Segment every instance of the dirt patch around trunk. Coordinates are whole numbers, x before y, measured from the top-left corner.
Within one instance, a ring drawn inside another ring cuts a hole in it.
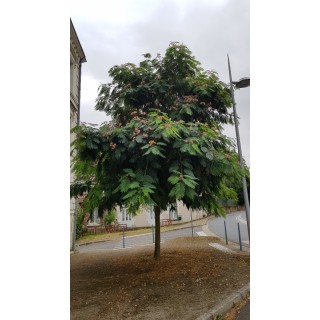
[[[195,319],[229,296],[236,290],[241,288],[249,282],[250,264],[249,253],[237,250],[237,254],[226,253],[209,246],[209,243],[221,243],[219,239],[212,237],[186,237],[167,241],[161,244],[161,257],[155,261],[153,257],[153,246],[139,247],[114,251],[98,251],[71,255],[71,320],[124,319],[142,320],[149,319],[161,319],[182,320]]]

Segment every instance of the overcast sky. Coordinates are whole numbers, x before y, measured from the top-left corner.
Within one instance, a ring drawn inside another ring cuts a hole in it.
[[[227,53],[230,58],[233,81],[250,76],[250,13],[249,0],[128,0],[106,1],[93,0],[87,1],[71,0],[71,18],[81,43],[87,59],[82,68],[81,103],[81,121],[100,124],[107,119],[105,113],[94,110],[95,101],[99,84],[109,82],[108,70],[115,65],[129,62],[138,63],[143,59],[142,54],[149,52],[154,57],[158,52],[163,56],[171,41],[182,42],[189,48],[205,70],[213,70],[217,72],[221,81],[229,82],[227,59]],[[250,87],[235,91],[238,115],[240,119],[240,134],[243,157],[250,166]],[[225,128],[225,134],[235,139],[235,129],[232,125]]]

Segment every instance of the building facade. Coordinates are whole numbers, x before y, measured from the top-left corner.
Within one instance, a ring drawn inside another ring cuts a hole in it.
[[[127,224],[127,228],[132,228],[149,227],[155,224],[155,215],[153,206],[146,206],[141,208],[140,212],[137,215],[133,216],[127,212],[126,208],[117,208],[117,222],[120,224]],[[208,216],[205,212],[201,210],[196,210],[192,211],[187,208],[182,202],[178,201],[175,205],[168,206],[167,210],[161,211],[160,219],[164,222],[169,220],[175,224],[183,223],[191,221],[191,217],[193,221]]]
[[[139,228],[150,227],[155,225],[155,217],[154,208],[151,206],[143,206],[137,214],[135,215],[130,214],[126,208],[116,207],[117,220],[114,224],[126,224],[128,228]],[[177,201],[175,206],[170,206],[165,210],[161,211],[160,219],[162,225],[166,225],[169,219],[171,224],[177,224],[189,222],[193,220],[203,219],[201,218],[207,217],[207,213],[202,210],[189,210],[181,201]],[[98,210],[96,209],[90,217],[87,226],[92,226],[103,225],[103,218],[98,218]],[[231,212],[240,211],[244,211],[244,206],[235,204],[229,205],[223,205],[227,213]]]
[[[82,63],[86,62],[86,58],[78,37],[72,22],[70,18],[70,129],[80,123],[80,101],[81,79],[81,67]],[[76,199],[72,198],[70,202],[70,244],[72,248],[74,245],[75,229],[75,225]],[[70,143],[75,140],[75,135],[73,132],[70,136]],[[75,178],[71,172],[70,181],[73,182]]]

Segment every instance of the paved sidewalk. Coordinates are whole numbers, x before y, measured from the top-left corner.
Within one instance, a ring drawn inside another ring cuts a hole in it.
[[[249,301],[242,311],[239,314],[236,320],[250,320],[250,301]]]

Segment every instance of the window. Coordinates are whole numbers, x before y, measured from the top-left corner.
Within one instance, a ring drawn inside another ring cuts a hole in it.
[[[177,220],[178,218],[178,216],[176,206],[175,204],[170,204],[168,207],[169,219],[173,220]]]
[[[90,218],[90,223],[99,223],[100,221],[98,215],[98,208],[97,208],[95,209],[94,210],[94,211]]]
[[[150,219],[153,220],[155,219],[154,207],[155,206],[151,205],[148,207],[148,211]]]
[[[125,220],[126,209],[125,208],[121,208],[122,217],[122,221],[126,221]]]
[[[130,214],[127,212],[127,208],[121,208],[122,219],[123,223],[125,221],[131,221],[132,219],[132,214]]]

